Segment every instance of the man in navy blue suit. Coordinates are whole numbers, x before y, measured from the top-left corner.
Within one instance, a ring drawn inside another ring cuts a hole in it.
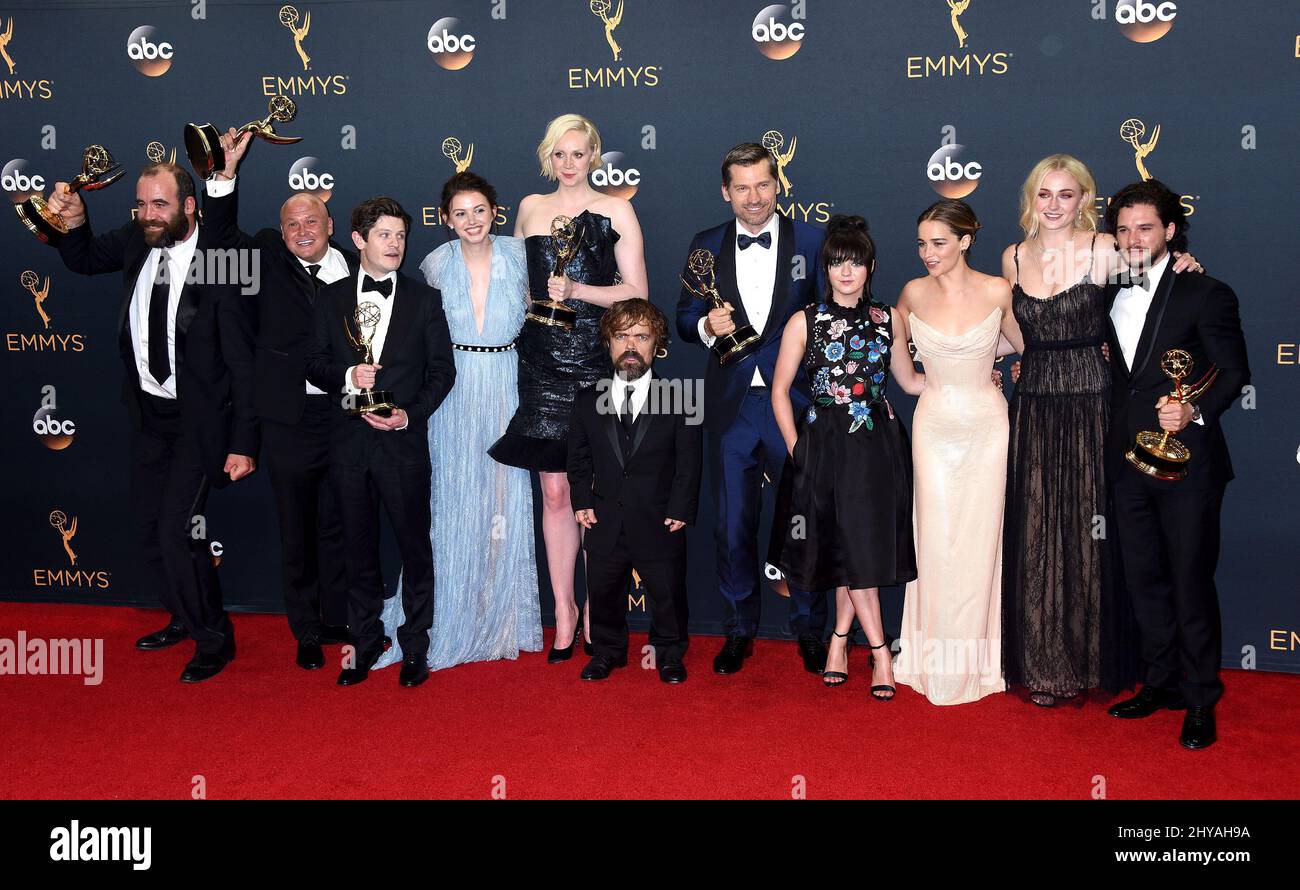
[[[726,305],[715,310],[684,286],[677,306],[677,329],[682,340],[708,346],[748,324],[761,335],[760,343],[745,356],[722,364],[710,353],[705,378],[704,423],[717,519],[715,533],[720,590],[727,603],[726,642],[712,665],[718,674],[736,673],[750,653],[759,622],[761,560],[757,541],[764,471],[775,487],[788,455],[771,407],[769,391],[784,326],[791,316],[821,295],[824,276],[818,257],[825,232],[777,213],[778,167],[770,151],[756,143],[743,143],[729,150],[722,163],[722,196],[734,210],[734,219],[695,235],[689,250],[707,249],[715,258],[716,289]],[[807,671],[821,673],[827,654],[822,640],[827,614],[825,594],[790,588],[790,619]],[[810,402],[807,386],[799,377],[790,393],[797,413]],[[689,268],[682,276],[692,282]]]

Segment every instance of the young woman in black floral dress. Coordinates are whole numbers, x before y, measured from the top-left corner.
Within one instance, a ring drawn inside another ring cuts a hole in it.
[[[891,372],[905,393],[919,394],[925,382],[907,355],[905,324],[890,307],[870,298],[869,283],[874,267],[875,247],[862,217],[832,217],[822,253],[828,286],[822,301],[793,316],[785,328],[771,392],[772,408],[790,454],[779,490],[768,561],[785,572],[790,584],[814,590],[836,587],[836,623],[822,680],[831,687],[847,680],[848,644],[855,614],[872,650],[872,697],[886,701],[894,698],[893,669],[880,614],[879,587],[903,584],[916,578],[912,520],[912,480],[909,437],[885,396]],[[795,419],[788,391],[802,364],[812,391],[813,403],[802,418]],[[896,339],[904,357],[890,368]]]

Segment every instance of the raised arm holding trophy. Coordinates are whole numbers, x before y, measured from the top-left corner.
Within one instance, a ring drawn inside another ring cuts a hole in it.
[[[107,149],[99,145],[90,145],[83,151],[83,172],[62,186],[63,194],[70,195],[80,190],[91,191],[101,189],[111,184],[123,175],[125,169],[116,164]],[[70,225],[58,211],[52,208],[45,198],[36,194],[15,205],[15,210],[21,222],[41,241],[53,245],[69,232]]]

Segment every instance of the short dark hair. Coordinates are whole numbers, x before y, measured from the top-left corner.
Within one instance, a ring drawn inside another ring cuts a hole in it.
[[[444,219],[449,213],[450,203],[456,195],[463,193],[481,193],[492,208],[496,208],[498,203],[496,191],[493,186],[480,176],[471,171],[467,170],[457,173],[447,180],[442,189],[440,206]]]
[[[770,173],[773,179],[778,179],[779,170],[776,159],[772,152],[759,143],[746,142],[737,145],[729,150],[723,160],[721,170],[722,182],[723,186],[729,186],[731,178],[730,169],[734,165],[749,166],[764,160],[768,161]]]
[[[1144,204],[1154,207],[1164,226],[1174,223],[1174,234],[1167,244],[1170,251],[1187,252],[1186,232],[1189,227],[1186,211],[1180,197],[1159,180],[1152,179],[1126,185],[1112,197],[1106,211],[1106,228],[1113,235],[1116,231],[1119,211],[1124,208]]]
[[[196,193],[194,181],[190,173],[177,164],[165,162],[150,163],[141,170],[140,177],[160,175],[166,173],[172,175],[178,190],[179,202],[182,206],[187,198],[194,197]]]
[[[366,241],[369,233],[380,217],[387,216],[401,219],[404,223],[405,231],[409,233],[412,218],[395,199],[384,196],[363,200],[351,213],[351,229],[359,234]]]
[[[864,217],[836,214],[831,217],[826,228],[826,233],[821,252],[823,270],[826,274],[825,298],[829,298],[831,294],[829,267],[847,260],[860,263],[868,269],[868,278],[865,292],[869,294],[872,265],[876,257],[876,247],[868,231],[868,225]]]
[[[918,227],[922,222],[933,221],[943,223],[959,237],[970,235],[971,241],[967,253],[975,242],[977,232],[982,226],[970,205],[959,199],[941,199],[928,207],[917,219]]]
[[[644,324],[649,327],[655,339],[655,350],[666,349],[669,341],[667,320],[662,311],[646,298],[634,298],[615,302],[602,316],[599,325],[599,333],[602,345],[607,351],[615,334],[628,329],[637,324]]]

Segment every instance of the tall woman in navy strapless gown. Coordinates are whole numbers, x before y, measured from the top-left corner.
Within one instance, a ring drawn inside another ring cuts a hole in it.
[[[528,195],[520,203],[514,235],[524,238],[532,298],[560,300],[577,314],[575,329],[569,330],[526,321],[518,339],[519,375],[519,406],[505,433],[489,450],[496,461],[539,472],[543,497],[543,531],[551,585],[555,599],[556,631],[548,661],[566,661],[572,652],[579,615],[574,592],[574,575],[581,536],[571,507],[566,471],[569,414],[578,391],[613,373],[608,357],[600,343],[597,325],[606,308],[620,300],[649,296],[642,237],[635,213],[627,199],[598,192],[589,184],[588,175],[600,166],[601,140],[594,124],[582,116],[567,113],[551,121],[537,150],[542,176],[559,183],[553,193]],[[550,235],[552,219],[561,215],[573,218],[581,229],[580,246],[560,277],[553,275],[556,250]]]

